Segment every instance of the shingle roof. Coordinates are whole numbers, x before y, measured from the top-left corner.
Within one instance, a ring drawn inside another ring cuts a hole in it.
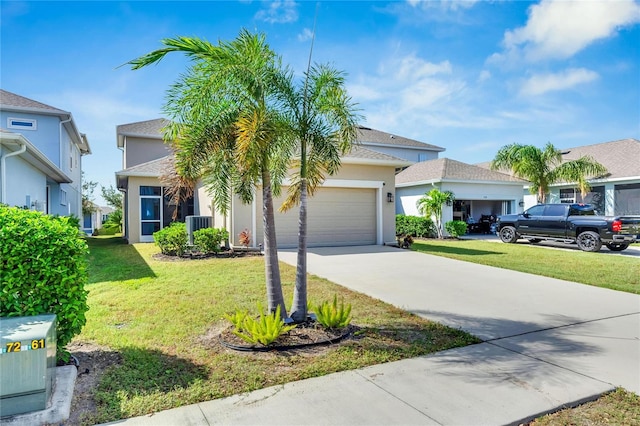
[[[366,127],[360,126],[358,129],[358,142],[365,145],[369,144],[380,145],[398,146],[420,148],[428,150],[441,152],[445,150],[444,148],[407,138]]]
[[[163,136],[162,129],[171,122],[163,118],[156,119],[120,125],[117,126],[116,130],[118,135],[135,136],[143,136],[151,138],[162,138]]]
[[[426,181],[443,181],[447,180],[466,181],[501,182],[505,182],[524,183],[525,181],[500,172],[490,170],[480,167],[445,158],[416,163],[396,175],[396,185],[403,184]]]
[[[375,151],[364,147],[360,145],[354,145],[349,153],[343,157],[343,162],[347,163],[351,161],[348,160],[354,160],[358,159],[363,160],[372,160],[382,162],[387,162],[392,163],[399,167],[400,166],[405,166],[414,163],[403,159]]]
[[[563,159],[570,160],[575,160],[583,156],[590,156],[607,168],[610,174],[605,177],[610,179],[640,176],[640,140],[634,139],[623,139],[615,141],[566,149],[561,150],[563,154]]]
[[[135,176],[158,177],[162,175],[168,168],[173,167],[172,155],[168,155],[163,157],[133,166],[123,170],[116,172],[116,175],[121,176]]]
[[[630,138],[615,141],[564,149],[560,149],[564,160],[576,160],[583,156],[589,156],[606,167],[609,173],[606,177],[608,179],[615,179],[640,176],[640,140]],[[489,169],[492,162],[485,162],[476,164],[477,166]]]
[[[13,108],[21,110],[45,111],[50,113],[61,114],[70,114],[67,112],[59,109],[34,100],[0,89],[0,108],[5,109],[11,109]]]

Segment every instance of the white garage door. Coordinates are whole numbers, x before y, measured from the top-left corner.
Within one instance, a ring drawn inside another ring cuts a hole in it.
[[[376,189],[363,188],[319,188],[314,195],[308,199],[308,214],[307,243],[309,247],[318,246],[335,246],[376,244]],[[276,213],[276,222],[277,242],[279,247],[297,247],[298,223],[299,207],[295,207],[286,213]],[[275,200],[276,210],[282,203],[283,197]],[[260,222],[258,232],[262,232],[262,227]]]

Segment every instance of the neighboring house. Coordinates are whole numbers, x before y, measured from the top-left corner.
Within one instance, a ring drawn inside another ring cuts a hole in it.
[[[575,160],[583,156],[590,156],[606,167],[609,173],[603,178],[590,180],[591,191],[583,198],[575,185],[565,183],[552,185],[550,191],[549,202],[571,203],[580,202],[594,204],[601,214],[610,215],[640,215],[640,141],[636,139],[624,139],[620,140],[562,150],[564,160]],[[536,205],[536,198],[526,191],[525,202],[529,205]]]
[[[170,224],[173,213],[177,213],[177,220],[182,220],[189,215],[211,216],[214,227],[228,229],[232,245],[238,245],[238,234],[245,230],[250,231],[253,248],[263,244],[263,232],[261,191],[257,192],[254,202],[248,205],[234,197],[228,213],[225,217],[213,209],[210,196],[200,184],[193,198],[179,206],[171,205],[158,178],[171,167],[172,161],[166,146],[162,144],[162,129],[167,123],[161,119],[117,126],[117,144],[123,151],[123,170],[116,172],[117,187],[124,192],[124,236],[130,243],[153,241],[152,233]],[[379,244],[395,241],[394,181],[396,168],[409,166],[412,162],[369,149],[364,142],[342,158],[342,167],[336,175],[329,177],[309,200],[308,215],[308,246],[321,246]],[[286,213],[276,213],[277,242],[279,247],[295,247],[297,243],[298,208],[294,208]],[[283,187],[282,196],[274,200],[276,208],[282,204],[287,188]]]
[[[572,203],[576,202],[594,204],[599,213],[607,215],[640,215],[640,141],[636,139],[624,139],[614,141],[565,149],[561,150],[563,159],[568,160],[576,160],[583,156],[589,156],[605,166],[609,173],[601,178],[589,180],[592,190],[583,198],[575,184],[563,182],[551,185],[547,201],[553,203]],[[537,204],[537,196],[529,192],[529,185],[525,183],[523,191],[523,205],[525,209]],[[477,164],[477,166],[489,169],[491,162]]]
[[[101,207],[94,203],[91,203],[93,210],[90,214],[84,212],[81,226],[82,224],[82,231],[88,235],[92,235],[96,231],[102,227],[102,220],[103,212]]]
[[[396,175],[395,179],[396,193],[396,213],[401,214],[418,216],[417,201],[433,188],[454,193],[456,201],[451,205],[443,206],[443,223],[452,220],[460,220],[470,222],[479,222],[482,215],[492,215],[509,214],[521,210],[522,193],[523,187],[527,182],[503,173],[493,171],[480,167],[445,158],[416,163]]]
[[[86,136],[78,131],[71,113],[0,89],[0,203],[37,210],[51,214],[72,215],[82,219],[82,156],[91,153]]]
[[[109,219],[110,215],[114,212],[114,208],[107,206],[99,206],[101,214],[100,221],[101,226],[103,224]]]

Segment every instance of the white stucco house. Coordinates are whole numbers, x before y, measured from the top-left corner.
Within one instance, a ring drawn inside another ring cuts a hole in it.
[[[418,216],[417,201],[433,188],[454,193],[455,201],[451,205],[443,206],[443,223],[452,220],[473,221],[478,222],[484,214],[494,216],[522,211],[523,205],[522,199],[523,187],[527,182],[509,175],[446,158],[441,158],[414,164],[397,174],[395,181],[396,189],[396,210],[398,214]]]
[[[0,203],[12,206],[17,206],[40,211],[50,214],[72,215],[82,219],[82,156],[92,153],[86,136],[79,132],[71,113],[13,93],[0,89]]]

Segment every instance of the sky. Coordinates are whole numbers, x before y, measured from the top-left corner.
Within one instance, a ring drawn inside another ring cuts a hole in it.
[[[242,29],[265,34],[267,42],[301,78],[307,66],[315,20],[315,37],[312,61],[329,64],[346,73],[346,88],[363,115],[363,125],[445,148],[440,156],[472,164],[491,160],[500,147],[513,143],[543,146],[550,142],[559,149],[630,138],[640,139],[640,2],[631,0],[583,1],[434,1],[177,1],[33,1],[0,1],[0,88],[72,113],[79,131],[86,134],[93,154],[82,157],[85,178],[105,187],[115,186],[115,172],[122,169],[122,153],[116,146],[116,126],[163,117],[166,90],[191,63],[179,54],[169,55],[158,64],[134,71],[125,63],[161,47],[161,39],[182,36],[198,37],[214,43],[233,40]],[[97,204],[104,205],[99,189],[92,194]]]

